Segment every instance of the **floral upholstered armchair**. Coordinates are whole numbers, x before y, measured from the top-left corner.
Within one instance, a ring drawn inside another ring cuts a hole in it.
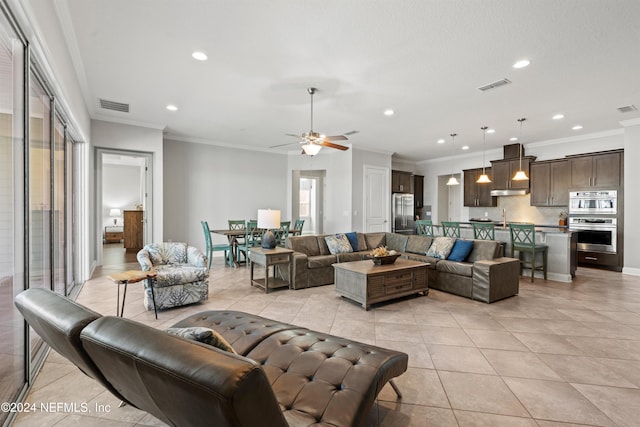
[[[137,259],[143,271],[154,270],[158,275],[153,283],[155,296],[156,309],[163,309],[190,304],[208,299],[208,272],[206,256],[197,248],[184,243],[170,242],[149,244],[137,253]],[[144,304],[147,310],[154,309],[152,291],[145,282]]]

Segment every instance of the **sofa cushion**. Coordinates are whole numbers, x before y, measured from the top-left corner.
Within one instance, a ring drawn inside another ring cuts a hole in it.
[[[345,253],[337,254],[337,260],[339,263],[346,262],[359,261],[364,259],[365,253],[361,252],[353,252],[349,253]]]
[[[497,255],[500,249],[500,242],[491,240],[474,240],[474,245],[473,249],[467,258],[467,262],[474,262],[482,260],[489,260],[494,259]]]
[[[451,261],[452,260],[439,260],[436,265],[436,271],[441,272],[456,274],[462,276],[471,277],[473,272],[473,264],[471,263]]]
[[[461,262],[465,260],[468,256],[472,250],[474,245],[474,241],[472,240],[457,239],[450,253],[447,258],[448,260]]]
[[[329,235],[324,238],[327,244],[330,253],[333,255],[341,253],[348,253],[353,252],[353,249],[349,241],[349,240],[345,234],[337,234],[335,235]]]
[[[318,255],[320,256],[308,257],[308,268],[313,269],[315,268],[330,267],[337,261],[336,255]]]
[[[155,287],[161,287],[203,281],[207,278],[207,270],[203,267],[197,267],[186,264],[167,264],[165,265],[154,266],[154,270],[157,274],[155,281]]]
[[[454,245],[456,238],[438,236],[440,237],[434,237],[433,241],[426,254],[428,256],[444,260],[446,259]]]
[[[319,252],[320,250],[319,255],[330,255],[330,252],[324,236],[316,236],[316,238],[318,242]]]
[[[357,232],[356,234],[357,238],[358,246],[358,251],[366,251],[368,250],[366,238],[364,233]]]
[[[441,260],[425,255],[408,253],[404,253],[403,257],[410,260],[422,262],[427,263],[429,263],[428,269],[435,270],[437,262]]]
[[[432,242],[433,238],[428,236],[414,235],[410,235],[408,238],[405,250],[405,252],[416,254],[425,254],[429,248]]]
[[[366,249],[370,251],[378,247],[385,245],[385,235],[384,231],[379,233],[369,233],[365,234],[366,245]],[[360,250],[364,250],[361,247]]]
[[[320,248],[319,248],[317,236],[313,235],[307,236],[293,236],[288,238],[289,245],[291,249],[297,252],[303,253],[309,256],[315,256],[320,255]]]
[[[347,232],[349,233],[345,233],[345,234],[347,238],[348,239],[353,251],[356,252],[360,250],[359,248],[358,241],[358,237],[356,232]]]
[[[387,233],[385,238],[386,244],[385,242],[386,247],[390,250],[395,250],[399,252],[404,252],[407,244],[408,239],[408,235],[399,234],[395,233]]]
[[[201,342],[231,353],[237,354],[231,345],[218,333],[212,329],[201,327],[185,327],[183,328],[167,328],[166,332],[173,335],[179,336],[183,338]]]

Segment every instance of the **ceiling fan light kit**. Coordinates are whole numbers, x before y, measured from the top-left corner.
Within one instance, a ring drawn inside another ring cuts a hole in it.
[[[331,142],[332,141],[339,141],[348,140],[347,136],[358,132],[354,131],[347,132],[343,135],[327,136],[318,132],[313,132],[313,96],[318,89],[310,86],[307,91],[311,97],[310,110],[310,131],[300,134],[302,135],[288,134],[286,135],[298,138],[302,149],[303,154],[313,156],[319,153],[323,147],[331,148],[345,151],[349,149],[349,147]],[[269,148],[274,148],[291,144],[287,143],[273,146]]]

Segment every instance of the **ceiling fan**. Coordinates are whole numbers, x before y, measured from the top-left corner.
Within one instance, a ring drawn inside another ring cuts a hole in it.
[[[332,141],[341,141],[348,140],[347,135],[351,135],[356,133],[359,131],[350,131],[342,135],[328,136],[313,131],[313,96],[318,89],[310,87],[307,90],[311,97],[311,127],[309,132],[302,133],[301,135],[291,134],[285,134],[300,139],[297,143],[301,145],[302,149],[302,154],[306,154],[312,156],[318,153],[322,147],[332,148],[344,151],[349,149],[349,147],[331,142]],[[294,144],[296,143],[287,143],[269,147],[274,148]]]

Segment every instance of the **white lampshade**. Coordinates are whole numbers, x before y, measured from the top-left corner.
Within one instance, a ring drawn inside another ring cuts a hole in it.
[[[120,217],[122,214],[121,210],[117,208],[112,208],[111,210],[110,208],[109,216],[112,217]]]
[[[516,181],[520,181],[527,180],[529,179],[526,174],[523,170],[520,170],[516,172],[516,173],[512,179],[512,180]]]
[[[483,173],[484,174],[480,175],[476,182],[479,183],[491,183],[491,181],[487,174]]]
[[[306,155],[313,156],[319,153],[322,148],[322,146],[321,145],[308,143],[308,144],[303,145],[302,148]]]
[[[257,217],[257,227],[263,229],[276,229],[280,227],[280,221],[281,215],[279,210],[259,209]]]
[[[450,186],[455,185],[459,185],[459,181],[452,175],[449,179],[446,185]]]

